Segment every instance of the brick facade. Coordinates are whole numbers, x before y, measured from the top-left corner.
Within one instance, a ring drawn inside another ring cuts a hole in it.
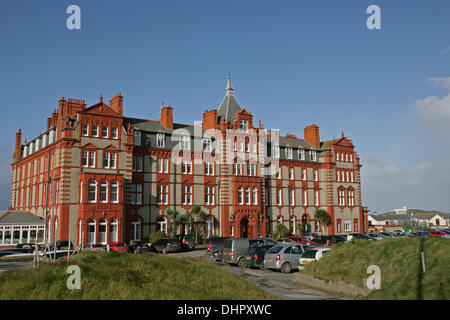
[[[47,131],[29,142],[22,143],[22,130],[17,131],[12,167],[11,209],[21,209],[43,217],[47,216],[47,233],[51,240],[71,238],[75,243],[121,241],[142,238],[160,229],[168,230],[171,223],[166,210],[174,209],[183,215],[195,205],[199,205],[206,214],[206,220],[196,222],[206,235],[248,237],[267,236],[280,221],[294,232],[298,232],[298,223],[302,223],[306,231],[323,232],[322,227],[314,221],[315,209],[326,209],[333,220],[325,231],[329,234],[342,234],[367,230],[367,215],[361,200],[360,160],[350,139],[346,137],[320,142],[319,127],[314,124],[305,128],[303,140],[292,135],[280,136],[277,131],[265,130],[261,122],[255,127],[252,114],[240,106],[236,99],[229,78],[224,101],[218,110],[208,110],[203,113],[203,123],[198,125],[174,123],[174,107],[161,106],[159,121],[130,118],[123,115],[123,97],[119,94],[111,99],[109,106],[100,97],[100,102],[88,108],[83,100],[61,98],[58,107],[47,120]],[[176,232],[189,232],[192,226],[181,225]]]

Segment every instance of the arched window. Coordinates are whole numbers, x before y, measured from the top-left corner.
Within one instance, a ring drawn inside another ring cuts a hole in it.
[[[59,229],[58,231],[58,220],[56,217],[55,222],[54,235],[54,239],[55,241],[59,240],[58,233]]]
[[[91,219],[88,221],[87,228],[87,243],[90,244],[95,244],[96,242],[96,224],[95,220]]]
[[[282,216],[279,216],[277,219],[277,223],[279,224],[283,224],[283,220]]]
[[[118,195],[119,185],[117,181],[113,181],[111,182],[110,197],[110,202],[113,203],[118,203]]]
[[[251,203],[250,196],[251,198],[250,192],[250,188],[247,187],[245,191],[245,203],[247,204],[251,204]]]
[[[88,194],[88,202],[96,202],[97,200],[97,183],[95,180],[91,180],[89,181]]]
[[[105,244],[107,243],[107,224],[106,220],[102,219],[104,220],[100,220],[99,225],[99,238],[98,243]]]
[[[167,233],[167,220],[164,216],[160,216],[157,221],[158,227],[158,231],[160,231],[166,233]]]
[[[296,218],[297,217],[293,216],[291,218],[292,231],[294,235],[296,234],[297,230],[296,222]]]
[[[238,204],[242,205],[243,203],[243,189],[244,188],[240,187],[238,189]]]
[[[257,188],[253,188],[253,205],[257,205],[258,203],[258,195]]]
[[[111,219],[110,226],[110,233],[109,238],[110,236],[110,242],[117,242],[118,240],[118,223],[116,219],[112,220]]]
[[[108,185],[107,181],[102,180],[100,183],[100,191],[99,198],[100,202],[105,203],[107,202],[108,186]]]
[[[141,222],[139,218],[138,217],[134,217],[132,221],[132,240],[141,240]]]

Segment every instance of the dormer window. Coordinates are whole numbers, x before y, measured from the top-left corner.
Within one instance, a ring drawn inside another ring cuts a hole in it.
[[[212,152],[212,140],[210,139],[203,139],[203,151],[206,152]]]
[[[246,120],[240,120],[240,130],[244,132],[247,132],[248,130],[248,121]]]
[[[133,135],[133,143],[136,145],[141,145],[141,132],[142,131],[134,130]]]
[[[272,148],[272,157],[275,158],[279,158],[280,154],[280,147],[276,145],[275,144]]]
[[[190,136],[180,136],[180,146],[182,150],[190,150]]]
[[[303,149],[299,149],[298,151],[298,155],[300,160],[305,160],[305,150]]]
[[[164,148],[165,146],[165,135],[160,133],[159,134],[158,133],[156,137],[157,139],[157,147]]]
[[[292,159],[293,157],[292,148],[288,147],[285,149],[286,154],[286,158],[288,159]]]

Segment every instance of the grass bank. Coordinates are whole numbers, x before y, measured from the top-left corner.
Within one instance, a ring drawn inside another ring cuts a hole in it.
[[[418,238],[398,238],[379,241],[360,240],[335,245],[331,251],[320,260],[308,265],[302,272],[324,280],[341,280],[363,288],[369,275],[367,271],[368,266],[373,265],[379,266],[381,270],[381,289],[372,291],[367,297],[360,296],[357,298],[366,299],[403,299],[407,300],[424,299],[450,299],[450,240],[433,238],[422,239]],[[422,274],[422,266],[420,256],[423,247],[426,264],[426,272]]]
[[[136,255],[113,253],[92,253],[86,252],[71,258],[70,265],[79,265],[81,272],[81,290],[68,290],[66,283],[69,276],[66,272],[68,262],[61,262],[53,264],[43,264],[38,268],[32,270],[7,272],[0,274],[0,299],[95,299],[153,299],[157,300],[200,299],[216,300],[229,299],[278,299],[254,285],[206,261],[196,260],[188,258],[176,258],[152,253]]]

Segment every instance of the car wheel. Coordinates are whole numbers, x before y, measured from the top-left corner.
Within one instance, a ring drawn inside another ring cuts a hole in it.
[[[246,266],[244,258],[240,258],[238,261],[238,266],[242,268],[245,268]]]
[[[281,271],[286,274],[289,274],[291,272],[292,268],[290,264],[290,263],[287,262],[285,263],[281,266]]]

